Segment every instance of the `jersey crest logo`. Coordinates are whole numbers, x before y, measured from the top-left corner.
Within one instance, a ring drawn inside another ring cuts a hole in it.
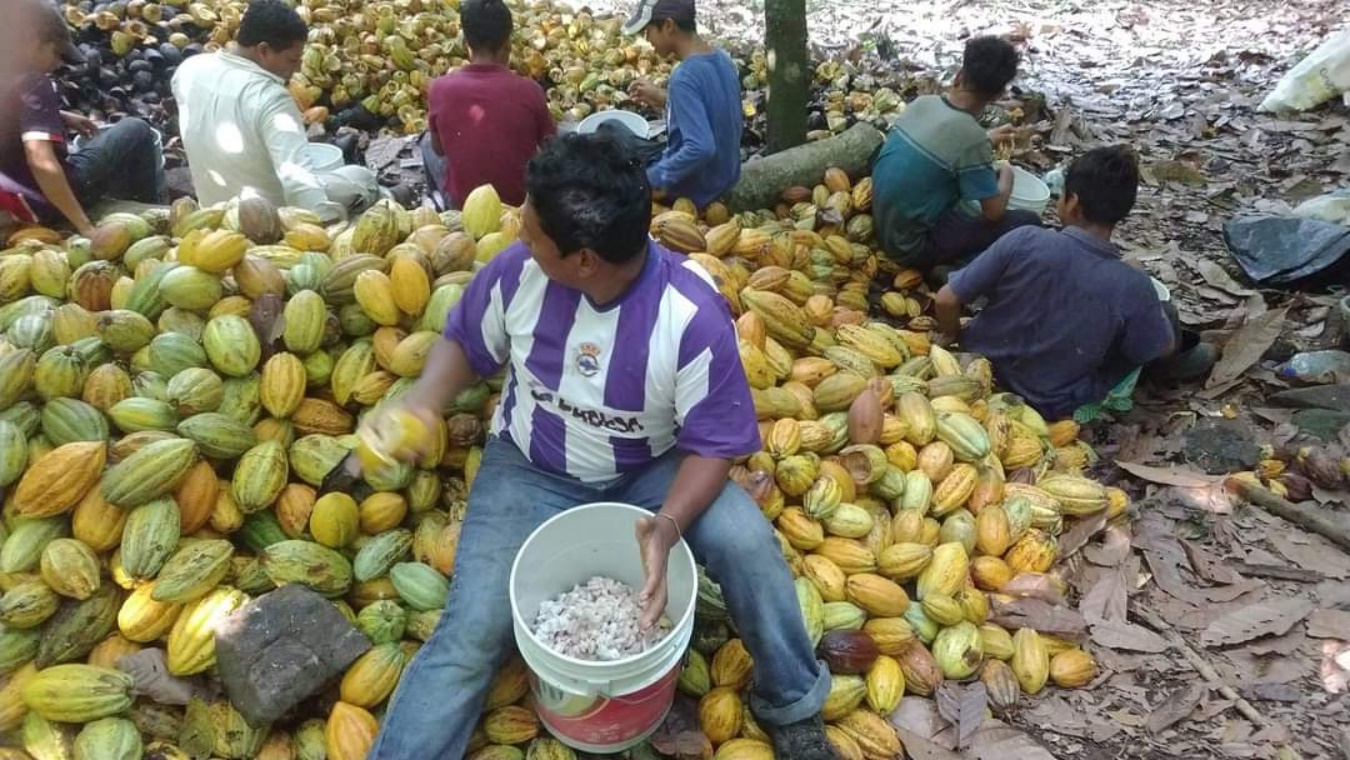
[[[601,371],[600,359],[601,351],[600,347],[592,343],[586,342],[579,346],[576,361],[577,370],[585,377],[593,377]]]

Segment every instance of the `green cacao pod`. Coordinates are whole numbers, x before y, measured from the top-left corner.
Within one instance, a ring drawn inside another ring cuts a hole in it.
[[[352,571],[349,561],[336,551],[312,542],[300,540],[287,540],[268,546],[260,555],[262,569],[275,584],[298,583],[326,596],[332,597],[341,596],[351,587]]]
[[[154,499],[131,510],[124,527],[121,548],[121,558],[124,571],[133,578],[144,579],[154,578],[177,547],[180,533],[180,514],[176,503],[170,498]]]
[[[100,493],[109,503],[125,508],[136,507],[172,492],[196,461],[196,443],[187,439],[172,438],[147,444],[104,472]]]
[[[236,503],[246,515],[266,508],[272,504],[286,484],[289,470],[285,447],[278,441],[264,441],[251,448],[240,458],[233,475],[231,492]]]

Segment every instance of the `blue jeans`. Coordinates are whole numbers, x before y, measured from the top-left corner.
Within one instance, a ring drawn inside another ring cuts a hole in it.
[[[517,551],[536,527],[565,509],[589,502],[618,501],[656,510],[663,504],[681,461],[680,453],[668,453],[643,469],[606,482],[587,483],[537,470],[511,442],[493,437],[488,443],[474,484],[454,566],[448,601],[435,631],[406,668],[391,701],[369,759],[462,758],[485,701],[494,674],[513,649],[514,636],[508,592],[510,570]],[[830,672],[816,660],[802,620],[792,580],[777,539],[755,503],[740,487],[731,482],[685,534],[685,539],[712,579],[720,583],[731,615],[755,663],[751,708],[768,725],[784,725],[818,714],[830,690]]]
[[[167,198],[161,152],[151,127],[139,118],[125,118],[110,127],[102,130],[78,151],[69,155],[66,160],[67,178],[77,199],[86,210],[107,198],[151,204],[165,203]]]
[[[956,208],[944,213],[930,230],[921,249],[911,256],[897,259],[902,265],[924,270],[941,265],[963,266],[967,264],[1001,237],[1014,229],[1024,226],[1042,226],[1039,215],[1031,211],[1009,209],[998,222],[990,222],[979,216],[971,216]]]

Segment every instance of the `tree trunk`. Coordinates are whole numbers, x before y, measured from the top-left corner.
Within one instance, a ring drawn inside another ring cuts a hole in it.
[[[860,121],[840,135],[798,146],[779,153],[750,160],[742,165],[741,179],[723,199],[732,212],[751,211],[774,207],[784,190],[793,186],[811,187],[820,183],[827,168],[836,167],[842,169],[855,181],[869,173],[871,157],[884,141],[884,135],[869,123]]]
[[[805,0],[765,0],[766,33],[765,40],[768,74],[767,131],[767,149],[770,154],[805,143],[807,131],[807,111],[811,73],[807,51],[807,29]]]

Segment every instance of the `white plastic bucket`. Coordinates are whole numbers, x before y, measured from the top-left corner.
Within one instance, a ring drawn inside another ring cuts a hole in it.
[[[1159,301],[1165,303],[1171,300],[1170,290],[1159,280],[1155,277],[1150,277],[1156,294],[1157,294]]]
[[[622,110],[608,110],[594,113],[586,117],[579,123],[576,131],[581,134],[589,134],[597,131],[601,125],[608,121],[617,121],[639,138],[649,138],[650,126],[644,117],[634,112]]]
[[[318,172],[331,172],[343,166],[345,162],[342,150],[332,144],[311,142],[306,145],[305,151],[313,171]]]
[[[1009,208],[1035,212],[1039,214],[1046,209],[1051,195],[1048,185],[1033,174],[1017,166],[1012,166],[1014,179],[1011,196],[1008,204]]]
[[[598,754],[621,752],[643,741],[661,725],[672,704],[681,667],[693,630],[698,578],[692,554],[683,540],[672,549],[667,567],[668,603],[666,613],[673,625],[668,635],[649,650],[621,660],[606,662],[583,661],[556,653],[536,638],[531,630],[540,604],[599,574],[641,589],[644,579],[635,531],[636,522],[652,512],[630,505],[609,502],[584,505],[567,510],[540,526],[524,543],[513,564],[509,590],[517,647],[530,670],[536,713],[552,735],[577,750]]]

